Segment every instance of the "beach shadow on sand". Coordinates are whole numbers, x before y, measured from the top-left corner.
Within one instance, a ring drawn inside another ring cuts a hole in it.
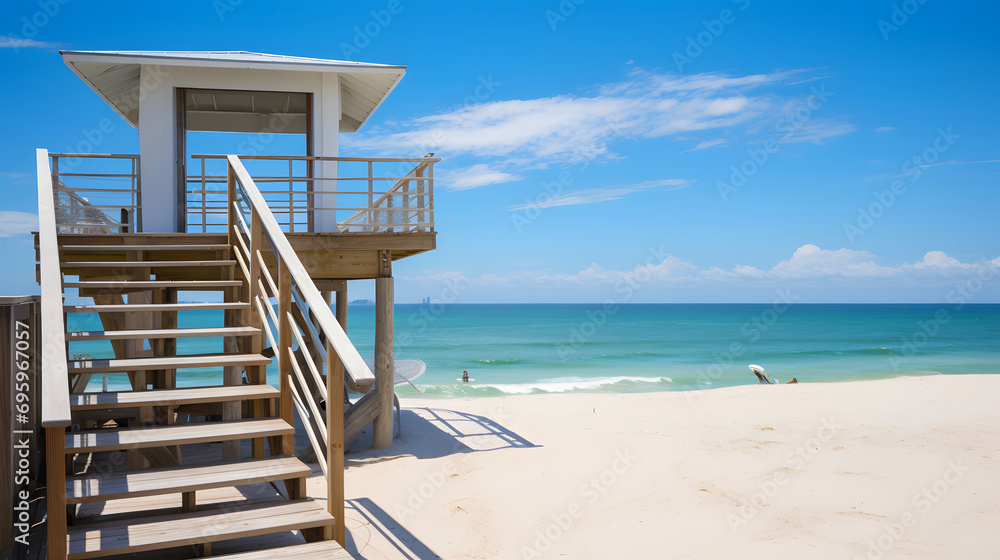
[[[366,462],[378,457],[407,455],[422,459],[432,459],[455,454],[479,452],[501,449],[533,448],[540,447],[492,419],[484,416],[440,408],[419,407],[401,410],[402,432],[397,432],[391,448],[382,450],[373,450],[370,426],[348,446],[346,459],[349,466],[353,461]]]
[[[400,558],[410,560],[437,560],[441,558],[384,510],[368,498],[346,499],[346,511],[348,523],[346,550],[356,559],[368,558],[367,554],[375,553],[373,557],[382,558]]]

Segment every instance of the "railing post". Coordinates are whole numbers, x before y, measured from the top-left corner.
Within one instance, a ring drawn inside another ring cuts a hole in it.
[[[327,494],[328,512],[335,518],[334,538],[341,546],[346,546],[344,473],[344,419],[341,404],[344,400],[344,367],[331,343],[327,341],[327,403],[326,410],[327,434],[327,453],[328,469]]]
[[[373,219],[374,217],[372,209],[374,202],[373,167],[373,163],[370,159],[368,162],[368,205],[367,203],[368,211],[368,215],[367,222],[372,225],[372,231],[375,232]]]
[[[289,315],[291,311],[291,300],[292,280],[290,272],[282,257],[276,254],[278,265],[278,292],[277,296],[278,310],[278,347],[275,352],[278,357],[280,399],[279,404],[280,417],[290,425],[293,425],[293,407],[290,384],[291,368],[291,361],[288,349],[292,347],[293,337]],[[281,447],[280,454],[287,455],[294,455],[294,440],[293,435],[286,435],[281,437]],[[278,454],[276,450],[272,450],[272,454]]]
[[[376,312],[375,355],[375,381],[377,396],[380,402],[378,415],[374,418],[373,431],[373,444],[376,449],[385,449],[391,446],[393,435],[394,356],[394,289],[391,268],[391,251],[379,251],[380,268],[379,277],[375,279]]]
[[[236,207],[235,209],[237,176],[232,164],[227,161],[227,191],[228,195],[227,200],[227,228],[229,245],[235,250],[235,245],[237,241],[235,238],[236,233],[233,228],[236,224]]]
[[[425,201],[424,190],[423,169],[424,168],[418,165],[415,174],[417,177],[417,204],[418,208],[417,215],[417,223],[414,229],[422,233],[425,229],[423,225],[425,215]]]
[[[66,482],[65,435],[65,427],[50,427],[45,429],[46,449],[46,482],[47,536],[48,559],[53,560],[65,560],[67,556],[67,513],[65,487]]]
[[[433,174],[434,161],[428,163],[428,183],[427,187],[428,191],[428,198],[427,202],[428,208],[428,212],[427,216],[428,220],[428,231],[434,231],[434,172]]]
[[[260,316],[256,309],[257,297],[263,298],[263,305],[270,305],[267,297],[261,291],[261,264],[257,254],[262,249],[264,236],[263,227],[259,215],[256,211],[252,211],[250,227],[250,278],[248,278],[249,288],[249,301],[251,305],[249,312],[249,325],[261,330],[260,334],[253,335],[250,339],[249,352],[256,354],[262,353],[263,347],[263,322],[267,319]],[[266,369],[261,366],[254,366],[248,373],[248,381],[252,384],[264,384],[266,380]],[[257,418],[265,417],[264,408],[265,402],[261,400],[254,400],[251,405],[252,409],[252,417]],[[265,453],[263,438],[257,438],[252,441],[253,457],[263,457]]]
[[[207,233],[207,194],[206,171],[206,158],[201,158],[201,177],[202,211],[202,225],[203,233]]]
[[[400,233],[405,233],[407,230],[407,225],[409,221],[409,214],[410,200],[409,193],[410,181],[408,180],[403,184],[401,210],[399,213],[399,229]]]
[[[293,159],[289,158],[288,162],[289,164],[289,232],[294,234],[294,222],[295,224],[294,215],[294,183],[293,179],[294,175]]]

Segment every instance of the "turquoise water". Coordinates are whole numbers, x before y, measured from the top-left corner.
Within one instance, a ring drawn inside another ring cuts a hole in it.
[[[838,304],[823,305],[685,304],[642,305],[526,304],[469,305],[412,304],[395,306],[396,359],[419,358],[427,364],[427,372],[417,380],[417,388],[427,396],[473,396],[576,391],[631,392],[697,389],[757,383],[746,365],[759,364],[780,382],[796,377],[802,382],[874,379],[910,375],[1000,373],[1000,305],[963,305],[922,304],[904,305]],[[363,356],[373,356],[374,306],[349,306],[348,333]],[[179,314],[180,327],[221,325],[221,311],[187,311]],[[182,371],[178,383],[187,386],[221,382],[221,372],[208,368]],[[222,339],[178,339],[178,353],[221,352]],[[110,344],[103,342],[71,343],[70,353],[89,353],[93,358],[112,357]],[[100,330],[96,316],[69,314],[70,330]],[[111,387],[125,388],[124,376],[111,376]],[[418,392],[409,386],[397,388],[400,395],[415,396]],[[474,381],[466,385],[457,380],[466,369]],[[275,382],[273,365],[269,370],[269,381]]]

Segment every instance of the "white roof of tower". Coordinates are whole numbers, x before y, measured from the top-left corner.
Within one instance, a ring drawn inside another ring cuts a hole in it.
[[[342,114],[341,132],[355,132],[363,125],[405,74],[406,66],[400,66],[255,53],[242,51],[60,51],[66,64],[115,110],[133,126],[138,127],[139,118],[140,70],[142,65],[176,66],[218,68],[266,69],[299,72],[332,72],[340,74]]]

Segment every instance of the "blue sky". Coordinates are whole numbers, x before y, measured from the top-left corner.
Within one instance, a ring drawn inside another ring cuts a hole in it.
[[[136,153],[138,135],[61,62],[57,50],[238,50],[407,65],[407,76],[359,134],[341,136],[341,155],[419,156],[431,150],[444,159],[436,170],[437,251],[395,263],[397,300],[463,302],[771,302],[782,290],[805,302],[898,302],[1000,302],[1000,191],[1000,107],[1000,7],[994,2],[925,0],[821,3],[714,0],[698,2],[511,1],[502,3],[400,2],[263,3],[244,0],[127,4],[51,0],[39,2],[6,1],[0,11],[0,62],[7,78],[2,91],[6,130],[0,141],[0,185],[6,203],[0,211],[0,254],[12,272],[0,278],[0,294],[33,293],[31,230],[35,206],[33,149],[68,150],[106,119],[113,123],[100,151]],[[351,286],[351,297],[371,297],[370,282]]]

